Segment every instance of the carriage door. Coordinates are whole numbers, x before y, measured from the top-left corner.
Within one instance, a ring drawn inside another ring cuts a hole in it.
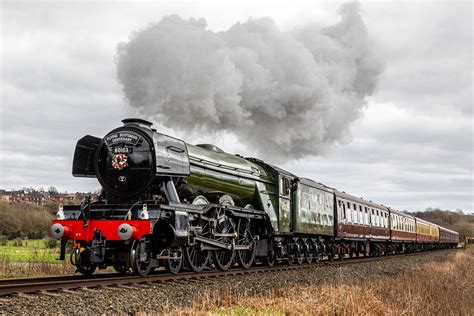
[[[291,202],[290,198],[291,194],[291,187],[290,178],[280,175],[279,178],[279,214],[280,232],[289,232],[291,227],[290,228],[291,218]]]

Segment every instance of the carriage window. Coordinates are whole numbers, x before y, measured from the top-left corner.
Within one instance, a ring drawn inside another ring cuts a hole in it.
[[[338,218],[341,219],[342,217],[342,209],[341,202],[338,198],[337,203]]]
[[[344,202],[340,203],[342,204],[343,218],[344,219],[346,219],[346,212],[345,203]]]
[[[350,204],[351,203],[347,202],[347,209],[346,207],[347,217],[349,222],[352,222],[352,214]]]

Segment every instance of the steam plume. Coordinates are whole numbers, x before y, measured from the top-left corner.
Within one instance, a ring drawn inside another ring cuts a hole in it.
[[[129,42],[118,44],[117,60],[118,78],[131,107],[171,128],[177,130],[216,134],[224,130],[232,133],[259,156],[275,162],[323,153],[331,144],[351,142],[349,124],[360,116],[366,102],[366,97],[374,92],[383,64],[369,44],[367,32],[357,4],[344,4],[340,9],[341,21],[334,26],[323,28],[311,26],[292,32],[281,31],[270,18],[250,19],[246,22],[233,25],[228,31],[218,33],[206,29],[206,20],[193,18],[186,20],[174,15],[164,17],[160,22],[132,35]]]

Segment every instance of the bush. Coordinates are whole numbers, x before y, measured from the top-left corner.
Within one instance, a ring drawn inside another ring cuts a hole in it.
[[[23,245],[24,245],[22,240],[20,239],[14,239],[12,243],[12,246],[15,247],[23,247]]]
[[[13,240],[19,238],[21,236],[21,232],[19,231],[10,231],[8,232],[8,231],[6,232],[8,240]]]

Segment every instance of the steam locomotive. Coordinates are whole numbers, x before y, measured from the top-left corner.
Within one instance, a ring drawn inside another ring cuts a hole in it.
[[[116,128],[102,138],[86,135],[78,141],[75,149],[72,174],[77,177],[96,177],[102,187],[102,193],[93,201],[89,196],[79,205],[61,205],[51,227],[51,235],[61,240],[61,260],[65,259],[67,241],[73,241],[73,249],[69,257],[79,272],[90,276],[97,268],[113,267],[117,272],[145,275],[162,265],[173,274],[185,269],[197,272],[213,268],[225,270],[236,264],[248,268],[257,262],[272,266],[275,262],[298,263],[318,261],[324,256],[342,259],[346,256],[374,256],[439,248],[456,247],[460,236],[455,232],[376,203],[353,196],[308,179],[302,178],[258,159],[228,154],[214,145],[204,144],[195,146],[156,131],[148,121],[134,118],[122,120],[123,126]]]

